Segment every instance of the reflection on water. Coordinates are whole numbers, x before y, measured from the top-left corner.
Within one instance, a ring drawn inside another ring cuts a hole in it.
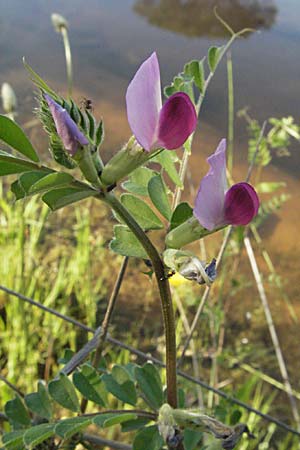
[[[189,36],[200,37],[200,36],[215,37],[228,37],[228,32],[216,18],[213,13],[214,7],[217,7],[218,14],[232,27],[234,31],[238,31],[244,28],[251,28],[255,29],[264,28],[268,29],[274,24],[277,12],[277,8],[272,0],[137,0],[134,6],[134,10],[142,16],[146,17],[149,23],[156,26]]]

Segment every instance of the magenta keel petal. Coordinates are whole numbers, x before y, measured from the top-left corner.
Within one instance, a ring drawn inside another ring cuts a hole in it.
[[[180,147],[187,139],[193,131],[195,131],[197,123],[197,115],[193,104],[188,95],[182,92],[178,92],[171,96],[162,107],[159,117],[158,138],[158,144],[170,150]]]
[[[234,185],[228,190],[225,196],[225,204],[224,215],[226,223],[234,225],[246,225],[251,222],[251,221],[257,213],[259,208],[259,200],[256,192],[250,184],[242,182]]]
[[[161,95],[161,89],[159,65],[155,51],[139,68],[127,89],[126,97],[126,101],[128,121],[132,131],[140,145],[146,150],[150,151],[158,136],[156,136],[159,118],[159,112],[162,106]]]
[[[61,139],[66,150],[73,156],[76,152],[79,145],[86,145],[90,142],[87,139],[79,129],[76,124],[65,109],[55,102],[49,95],[45,94],[44,96],[47,102],[54,121],[56,127],[57,133]]]

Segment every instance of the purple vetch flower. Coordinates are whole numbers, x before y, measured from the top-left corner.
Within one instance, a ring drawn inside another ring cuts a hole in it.
[[[197,124],[197,115],[193,104],[188,95],[182,92],[174,93],[162,107],[160,74],[159,65],[155,51],[140,67],[133,78],[128,87],[126,95],[127,114],[130,127],[138,142],[146,151],[161,147],[171,150],[181,146],[195,129]]]
[[[207,160],[210,166],[208,173],[202,180],[197,195],[193,213],[201,225],[210,231],[228,224],[235,225],[247,225],[257,213],[259,208],[259,200],[256,192],[252,186],[245,182],[237,183],[228,189],[226,174],[226,140],[222,139],[215,152]]]
[[[74,156],[77,151],[79,146],[90,144],[88,140],[79,129],[76,124],[70,116],[66,109],[65,109],[57,103],[48,95],[44,93],[44,98],[46,99],[56,127],[57,133],[61,139],[65,148],[71,156]]]

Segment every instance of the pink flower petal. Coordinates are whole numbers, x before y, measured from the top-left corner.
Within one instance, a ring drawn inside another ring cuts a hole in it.
[[[56,127],[57,133],[61,139],[66,150],[73,156],[76,152],[79,145],[87,145],[90,143],[87,139],[79,129],[76,124],[70,116],[68,112],[53,100],[49,95],[45,94],[44,96],[48,104]]]
[[[180,92],[172,95],[164,104],[160,112],[159,118],[158,139],[157,146],[162,146],[167,149],[171,150],[180,147],[195,130],[197,125],[197,115],[193,104],[188,95],[182,92]]]
[[[224,203],[225,193],[227,189],[226,168],[226,140],[222,139],[217,148],[214,154],[210,156],[207,160],[210,166],[209,172],[207,174],[202,180],[196,198],[194,211],[194,215],[198,220],[201,225],[209,230],[212,230],[220,226],[224,225]]]
[[[226,222],[235,225],[246,225],[252,221],[253,217],[257,214],[259,207],[259,200],[256,192],[252,186],[248,183],[242,182],[234,185],[228,190],[225,196],[225,202],[224,215]]]
[[[162,106],[159,64],[155,51],[140,67],[127,88],[126,99],[128,121],[132,131],[140,145],[146,150],[150,151],[158,136],[156,136],[159,118],[159,112]]]

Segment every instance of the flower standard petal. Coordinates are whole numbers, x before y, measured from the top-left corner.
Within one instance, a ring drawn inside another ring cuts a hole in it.
[[[209,230],[212,230],[220,226],[224,225],[224,203],[225,193],[227,189],[226,168],[226,140],[222,139],[214,154],[210,156],[207,160],[210,166],[209,172],[207,174],[202,180],[196,197],[195,206],[193,213],[201,225]]]
[[[257,194],[255,190],[250,184],[243,182],[234,185],[227,191],[225,196],[224,215],[225,221],[230,224],[235,225],[246,225],[252,221],[253,217],[257,214],[259,207],[259,200]]]
[[[197,125],[197,115],[193,104],[188,95],[182,92],[179,92],[172,95],[165,103],[160,111],[158,131],[158,146],[162,146],[170,150],[180,147],[195,130]]]
[[[155,51],[140,67],[127,88],[126,101],[128,121],[132,131],[140,145],[149,152],[157,139],[157,130],[159,118],[159,113],[162,105],[161,94],[161,87],[159,65]]]
[[[48,95],[44,93],[44,96],[47,102],[53,118],[56,128],[58,134],[61,139],[66,150],[73,156],[74,156],[78,148],[78,145],[86,145],[90,142],[88,140],[79,129],[76,124],[65,109],[58,104]]]

